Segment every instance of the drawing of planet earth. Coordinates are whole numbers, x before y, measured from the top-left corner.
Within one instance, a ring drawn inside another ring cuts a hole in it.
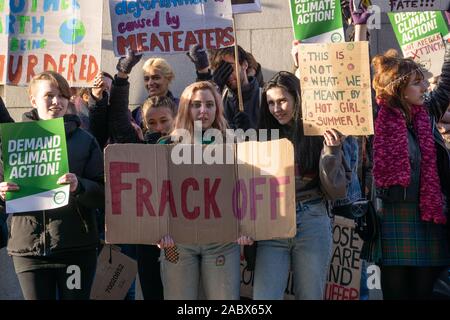
[[[59,30],[59,35],[61,40],[66,44],[72,45],[80,43],[86,35],[86,31],[85,27],[81,21],[77,19],[69,19],[64,21]]]

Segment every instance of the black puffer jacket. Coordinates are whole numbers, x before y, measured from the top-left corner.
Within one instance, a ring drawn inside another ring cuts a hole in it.
[[[92,94],[88,104],[89,116],[89,132],[96,138],[99,145],[102,151],[106,147],[109,138],[108,131],[108,112],[109,103],[108,101],[109,97],[107,93],[103,92],[102,99],[96,101]]]
[[[0,212],[0,248],[2,248],[6,246],[8,234],[8,229],[6,220],[7,216],[4,214]],[[0,98],[0,123],[7,123],[14,122],[9,113],[1,97]],[[4,173],[2,172],[0,174],[1,175]]]
[[[114,143],[141,143],[145,142],[140,139],[132,125],[128,110],[130,85],[129,80],[115,76],[111,89],[111,100],[108,116],[108,131]]]
[[[94,209],[104,207],[104,174],[102,153],[95,139],[83,129],[79,128],[80,121],[77,115],[65,115],[64,120],[66,132],[67,147],[69,160],[69,171],[77,175],[79,186],[76,192],[70,195],[69,204],[64,207],[50,210],[13,214],[10,235],[7,248],[10,255],[21,256],[50,256],[58,253],[92,249],[97,247],[99,241]],[[38,120],[37,112],[34,110],[25,114],[23,118],[28,121]]]

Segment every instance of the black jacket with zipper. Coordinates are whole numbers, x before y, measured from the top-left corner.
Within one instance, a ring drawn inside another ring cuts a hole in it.
[[[75,115],[65,115],[64,120],[66,135],[69,168],[69,172],[76,174],[78,179],[78,189],[70,195],[69,204],[61,208],[49,210],[13,214],[11,223],[11,227],[7,249],[9,255],[18,256],[49,256],[60,253],[94,249],[98,246],[99,240],[95,216],[95,208],[104,208],[104,174],[102,153],[94,137],[80,127],[80,119]],[[30,121],[39,120],[35,109],[23,115],[23,121]]]
[[[111,102],[108,110],[103,109],[103,116],[101,108],[97,107],[94,115],[91,119],[91,123],[96,127],[99,127],[105,117],[104,113],[107,113],[108,123],[108,133],[111,143],[137,143],[156,144],[161,137],[161,133],[147,131],[144,135],[144,140],[141,140],[131,123],[128,107],[129,103],[129,95],[130,85],[129,80],[115,76],[111,89]]]
[[[0,249],[6,246],[7,242],[8,234],[8,228],[6,220],[7,220],[7,216],[1,212],[0,213]],[[0,123],[9,123],[14,122],[9,113],[1,97],[0,98]],[[4,172],[0,171],[0,177],[2,177]]]

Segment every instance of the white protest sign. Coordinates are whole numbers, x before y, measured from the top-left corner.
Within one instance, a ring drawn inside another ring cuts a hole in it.
[[[232,6],[232,10],[233,14],[250,13],[257,12],[261,12],[261,7],[260,0],[231,0]]]
[[[110,0],[111,25],[112,31],[114,52],[116,56],[124,56],[126,46],[146,55],[155,54],[165,54],[183,52],[187,52],[192,45],[200,44],[207,49],[217,49],[234,45],[234,39],[232,23],[232,9],[230,1],[209,1],[205,0],[191,1],[162,1]]]
[[[450,0],[371,0],[372,5],[380,6],[381,12],[409,12],[432,11],[441,11],[449,9],[450,5]]]
[[[54,1],[30,0],[12,1],[0,0],[0,84],[19,85],[26,85],[33,76],[43,71],[50,70],[56,71],[65,77],[72,86],[86,86],[91,83],[100,69],[101,59],[102,33],[102,17],[103,5],[101,1],[79,0],[67,1]]]
[[[363,242],[355,231],[354,221],[340,216],[335,216],[333,228],[333,252],[328,273],[325,295],[325,300],[359,300],[360,294],[361,269],[362,269],[360,256],[362,248]]]

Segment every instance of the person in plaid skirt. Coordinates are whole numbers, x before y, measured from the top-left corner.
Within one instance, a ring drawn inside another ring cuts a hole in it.
[[[381,240],[381,282],[384,299],[425,299],[431,297],[434,282],[442,269],[450,264],[449,246],[446,233],[447,207],[445,199],[449,189],[449,155],[442,138],[435,125],[449,106],[450,78],[450,50],[447,46],[440,82],[431,93],[427,93],[428,84],[422,70],[417,63],[410,59],[399,58],[397,52],[392,49],[382,55],[377,55],[372,61],[375,73],[373,84],[377,96],[378,114],[375,124],[375,133],[373,146],[374,160],[373,175],[382,215]]]

